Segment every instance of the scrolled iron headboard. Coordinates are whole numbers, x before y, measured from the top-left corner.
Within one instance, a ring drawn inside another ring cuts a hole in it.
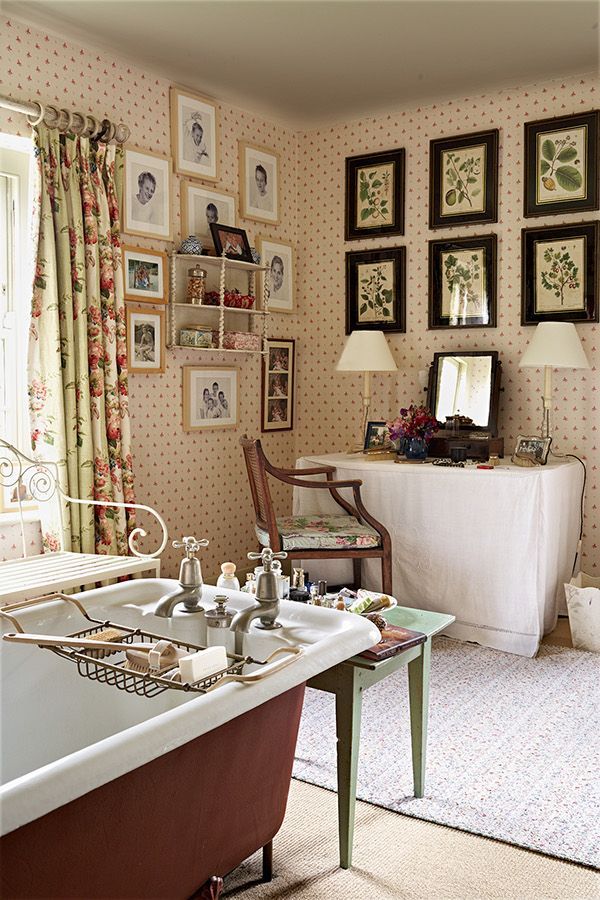
[[[162,532],[162,541],[158,549],[152,553],[141,553],[135,546],[136,540],[147,536],[147,531],[140,527],[133,528],[128,538],[129,549],[134,556],[144,559],[151,559],[160,556],[167,544],[168,534],[165,522],[159,513],[151,507],[141,504],[73,498],[60,487],[58,463],[33,459],[27,456],[0,436],[0,487],[9,488],[24,485],[33,499],[39,502],[47,502],[57,495],[66,502],[86,506],[98,506],[147,511],[159,522]],[[23,499],[18,488],[15,500],[18,506],[22,540],[23,556],[27,556]],[[63,514],[62,503],[58,503],[61,530],[60,549],[64,551],[63,540]]]

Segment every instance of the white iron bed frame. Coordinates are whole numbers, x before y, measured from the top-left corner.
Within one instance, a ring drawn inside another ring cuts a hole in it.
[[[141,527],[134,528],[127,539],[132,556],[88,554],[65,551],[62,542],[63,511],[62,502],[58,502],[61,530],[61,546],[59,551],[28,556],[25,535],[25,519],[21,490],[16,490],[22,547],[22,557],[0,563],[0,600],[5,604],[75,587],[80,588],[118,577],[150,572],[156,577],[160,576],[160,555],[167,544],[168,536],[166,525],[159,513],[151,507],[142,504],[100,501],[74,498],[66,494],[60,485],[57,463],[31,459],[0,437],[0,489],[25,486],[32,498],[39,503],[47,502],[56,497],[74,504],[116,507],[148,511],[158,521],[162,530],[162,541],[158,549],[151,554],[139,552],[134,544],[137,538],[146,536],[147,532]]]

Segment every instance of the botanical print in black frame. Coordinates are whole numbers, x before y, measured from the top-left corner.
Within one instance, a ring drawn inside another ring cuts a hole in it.
[[[401,149],[387,151],[346,158],[346,182],[345,241],[387,235],[404,235],[405,150]]]
[[[522,229],[522,304],[521,325],[536,324],[543,321],[599,322],[598,289],[598,257],[600,246],[600,221]]]
[[[406,247],[350,252],[346,252],[346,335],[356,330],[379,330],[389,332],[402,333],[406,332]]]
[[[600,207],[600,168],[598,164],[600,121],[600,110],[593,110],[585,113],[524,123],[525,161],[524,196],[524,216],[529,217],[595,210]]]
[[[491,234],[475,237],[429,241],[429,329],[452,328],[496,327],[497,289],[497,235]]]
[[[430,142],[430,195],[429,224],[430,230],[468,224],[497,222],[498,200],[498,153],[499,133],[498,128],[450,138],[437,139]]]

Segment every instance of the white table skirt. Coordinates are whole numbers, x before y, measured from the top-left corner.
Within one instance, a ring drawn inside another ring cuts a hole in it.
[[[366,508],[388,528],[392,540],[393,592],[401,605],[453,614],[457,620],[446,632],[449,636],[526,656],[535,656],[542,636],[556,626],[558,607],[564,596],[563,583],[570,579],[579,536],[579,506],[582,481],[582,467],[575,461],[549,463],[546,467],[524,468],[507,463],[493,470],[436,467],[431,464],[397,464],[392,460],[375,460],[349,454],[302,457],[297,462],[298,469],[326,464],[335,466],[338,479],[360,478],[363,482],[362,495]],[[342,512],[327,491],[294,489],[294,514]],[[332,585],[352,582],[351,561],[306,560],[306,567],[312,577],[326,578]],[[363,561],[363,586],[380,587],[380,560]]]

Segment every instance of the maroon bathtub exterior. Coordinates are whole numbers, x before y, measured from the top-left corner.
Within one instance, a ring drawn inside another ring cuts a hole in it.
[[[1,895],[4,900],[23,898],[81,898],[164,900],[188,899],[211,875],[224,876],[251,854],[271,841],[281,826],[285,811],[305,687],[304,683],[200,737],[4,836],[0,841]]]

